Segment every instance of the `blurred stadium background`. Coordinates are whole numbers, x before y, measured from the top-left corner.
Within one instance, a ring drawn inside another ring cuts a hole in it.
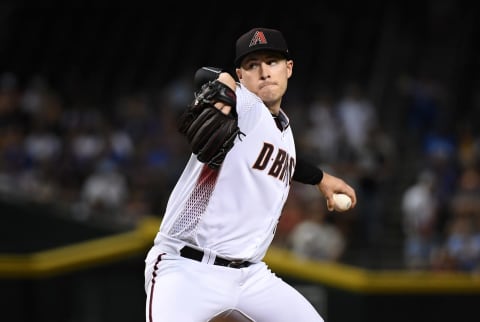
[[[342,1],[284,5],[266,3],[240,4],[233,14],[223,3],[172,4],[111,6],[101,1],[61,3],[16,1],[0,3],[0,285],[1,302],[6,304],[6,321],[143,321],[143,258],[169,193],[188,157],[188,147],[175,130],[174,119],[193,97],[191,84],[194,71],[201,66],[217,66],[232,70],[235,39],[254,26],[278,27],[285,34],[296,65],[284,105],[296,134],[299,153],[309,156],[323,168],[346,178],[358,189],[359,207],[344,214],[328,214],[314,191],[294,184],[274,241],[274,252],[267,259],[316,303],[328,321],[419,321],[444,321],[464,317],[473,312],[473,303],[479,299],[480,245],[480,75],[479,11],[475,6],[452,0],[428,1]],[[317,230],[322,238],[308,237]],[[414,317],[408,307],[421,311]],[[293,262],[285,268],[281,258]],[[381,275],[393,271],[404,275]]]

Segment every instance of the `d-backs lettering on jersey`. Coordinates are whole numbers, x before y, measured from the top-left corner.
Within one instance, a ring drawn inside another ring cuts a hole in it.
[[[275,150],[274,144],[264,143],[263,147],[258,156],[255,163],[254,162],[253,168],[259,170],[267,170],[269,175],[274,177],[282,181],[288,186],[291,182],[292,175],[295,167],[295,159],[289,155],[285,150],[279,149],[276,152],[276,156],[273,158],[271,157]]]

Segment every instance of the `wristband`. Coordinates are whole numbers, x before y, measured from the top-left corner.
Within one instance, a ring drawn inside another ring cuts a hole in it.
[[[323,177],[323,171],[317,167],[313,165],[307,161],[297,157],[296,165],[295,166],[295,170],[292,178],[293,180],[301,183],[314,185],[319,184]]]

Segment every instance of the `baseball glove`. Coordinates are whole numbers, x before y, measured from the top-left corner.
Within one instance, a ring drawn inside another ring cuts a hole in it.
[[[195,94],[195,99],[187,108],[180,117],[178,121],[178,130],[186,136],[193,152],[199,161],[205,163],[212,169],[218,169],[224,161],[226,155],[233,147],[235,138],[241,133],[238,124],[238,118],[236,112],[236,96],[234,91],[224,84],[216,80],[205,83]],[[227,116],[213,105],[217,102],[222,102],[231,107],[231,111]]]

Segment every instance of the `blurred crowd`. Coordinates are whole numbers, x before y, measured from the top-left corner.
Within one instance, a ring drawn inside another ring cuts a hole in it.
[[[360,83],[348,82],[339,90],[319,86],[311,97],[294,88],[284,103],[296,136],[298,153],[306,156],[325,170],[343,177],[357,189],[358,207],[345,213],[330,213],[315,188],[294,183],[278,226],[274,244],[291,249],[300,258],[335,261],[378,267],[394,266],[410,269],[480,271],[480,137],[477,114],[480,106],[473,106],[470,118],[458,118],[445,99],[445,91],[430,79],[407,77],[398,81],[397,95],[401,100],[401,109],[395,112],[400,116],[394,123],[384,122],[390,106],[376,106]],[[182,76],[154,92],[138,90],[119,94],[106,104],[75,97],[65,97],[41,75],[32,75],[30,79],[21,81],[12,72],[0,75],[0,194],[7,197],[61,205],[73,220],[90,221],[119,228],[132,227],[145,215],[161,216],[166,200],[190,153],[187,143],[177,132],[175,122],[178,113],[194,98],[190,75]]]
[[[188,151],[182,138],[177,136],[174,121],[176,111],[168,106],[170,97],[158,105],[154,98],[138,92],[116,97],[111,107],[86,100],[65,98],[42,77],[34,74],[22,87],[15,75],[7,73],[0,78],[0,152],[2,156],[0,164],[0,189],[3,194],[29,198],[39,202],[52,202],[63,205],[75,219],[92,221],[122,227],[134,225],[142,216],[161,212],[167,192],[175,180],[186,159]],[[182,99],[189,100],[193,95],[190,90]]]

